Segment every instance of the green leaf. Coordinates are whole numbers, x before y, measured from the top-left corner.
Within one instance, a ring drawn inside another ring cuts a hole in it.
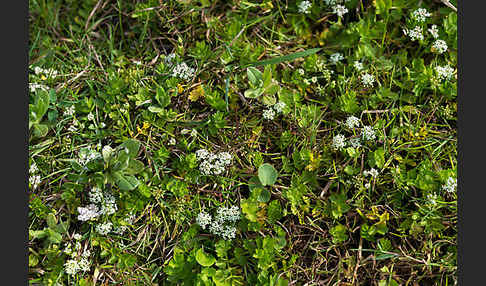
[[[158,87],[156,93],[156,97],[155,97],[161,108],[165,108],[166,107],[170,104],[170,100],[171,100],[170,96],[162,87]]]
[[[261,88],[257,88],[255,89],[249,89],[244,92],[244,96],[248,98],[256,98],[263,94],[263,89]]]
[[[33,110],[34,114],[32,114],[36,123],[39,123],[47,111],[49,106],[49,94],[45,91],[39,90],[36,94],[36,96],[34,100]]]
[[[133,175],[137,174],[143,171],[144,167],[144,165],[141,161],[134,159],[130,159],[128,163],[128,167],[124,171],[126,174]]]
[[[47,216],[46,221],[47,219],[47,223],[50,228],[55,228],[57,224],[57,220],[54,214],[53,213],[49,213]]]
[[[278,64],[282,62],[291,61],[298,58],[303,57],[305,57],[316,53],[322,49],[323,48],[312,48],[314,49],[310,49],[303,51],[294,53],[287,55],[282,56],[269,59],[256,62],[250,63],[246,66],[254,67],[258,66],[262,66],[272,64]]]
[[[254,87],[258,87],[262,84],[263,78],[262,73],[257,69],[253,67],[249,67],[247,70],[247,75],[250,82]]]
[[[150,112],[156,113],[160,113],[164,112],[164,108],[163,108],[156,106],[149,106],[148,109]]]
[[[376,14],[387,14],[389,9],[391,9],[392,5],[392,0],[374,0],[374,4],[376,8]]]
[[[384,165],[385,163],[385,159],[384,155],[385,153],[384,149],[381,147],[374,151],[374,159],[377,167],[381,169]]]
[[[49,228],[49,229],[46,230],[48,234],[48,238],[50,242],[57,244],[57,243],[61,243],[62,239],[62,235],[59,233]]]
[[[121,147],[125,147],[127,148],[129,152],[128,154],[130,158],[135,158],[138,154],[140,147],[140,142],[131,138],[120,145]]]
[[[196,255],[196,260],[199,264],[203,266],[208,267],[212,265],[216,262],[216,259],[212,255],[205,252],[204,252],[203,248],[201,248],[197,250]]]
[[[258,195],[257,200],[260,202],[266,203],[270,200],[271,196],[271,195],[270,191],[264,188],[262,189],[260,189],[260,191]]]
[[[263,186],[272,185],[275,183],[278,176],[278,172],[276,170],[271,164],[265,163],[261,165],[260,166],[258,170],[258,175],[259,179]]]
[[[114,172],[113,177],[115,178],[115,182],[120,189],[126,191],[130,191],[136,189],[140,183],[136,177],[128,175],[124,175],[118,172]]]
[[[114,149],[107,145],[103,147],[102,152],[103,159],[105,163],[109,163],[110,161],[110,160],[114,154]]]
[[[40,138],[46,136],[48,132],[48,126],[44,124],[34,124],[33,135],[36,137]]]

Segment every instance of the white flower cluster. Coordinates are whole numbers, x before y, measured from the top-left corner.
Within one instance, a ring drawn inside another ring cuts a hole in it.
[[[372,168],[368,171],[368,170],[363,171],[364,176],[371,176],[372,178],[376,178],[379,174],[379,173],[376,169]]]
[[[75,107],[76,106],[72,105],[67,108],[66,109],[63,114],[65,116],[73,116],[75,113]]]
[[[431,34],[433,38],[437,39],[439,36],[439,31],[437,25],[433,24],[435,25],[430,26],[432,27],[428,29],[429,33]]]
[[[86,272],[90,270],[90,267],[91,263],[89,259],[90,254],[91,254],[89,250],[85,250],[82,254],[81,257],[70,259],[64,264],[65,270],[65,272],[69,275],[74,275],[78,273],[79,272]],[[72,257],[74,256],[76,252],[72,252],[71,254],[67,254]],[[66,253],[70,252],[68,250],[68,252],[65,250]]]
[[[346,2],[348,2],[351,0],[325,0],[323,1],[327,4],[325,5],[333,6],[338,4],[342,4]]]
[[[348,12],[348,9],[343,5],[336,5],[334,6],[333,7],[333,13],[337,14],[338,17],[341,17]]]
[[[375,132],[373,128],[369,126],[363,126],[363,127],[361,135],[364,140],[374,140],[376,137]]]
[[[273,120],[275,116],[275,111],[273,109],[269,108],[269,109],[264,110],[262,114],[262,117],[267,120]]]
[[[236,206],[228,207],[220,207],[217,211],[215,218],[213,219],[209,213],[203,212],[199,213],[196,219],[196,223],[200,225],[204,229],[208,228],[209,232],[215,235],[220,235],[223,239],[230,240],[236,237],[236,230],[235,224],[240,218],[240,209]]]
[[[355,127],[359,127],[360,125],[360,119],[354,116],[349,116],[346,120],[345,126],[349,128],[349,129],[353,129]]]
[[[437,39],[433,44],[431,50],[436,53],[441,54],[447,51],[448,47],[446,42],[443,40]]]
[[[88,147],[80,149],[78,153],[78,157],[79,157],[77,161],[81,166],[84,166],[91,161],[102,157],[102,155],[91,147],[91,146]]]
[[[329,60],[332,64],[336,64],[345,58],[343,56],[341,53],[335,53],[331,55]]]
[[[332,144],[333,148],[338,150],[344,148],[346,145],[346,143],[344,135],[340,134],[333,136],[333,140]]]
[[[361,79],[362,84],[366,87],[373,87],[373,85],[375,81],[375,79],[373,75],[367,73],[363,73],[365,74],[362,74]]]
[[[191,79],[194,76],[195,70],[187,65],[187,64],[183,62],[178,64],[173,68],[172,73],[172,75],[173,77],[177,77],[183,79],[187,81]]]
[[[105,235],[109,233],[113,228],[113,224],[111,222],[108,222],[104,223],[96,225],[96,231],[101,235]]]
[[[411,13],[412,19],[416,20],[418,22],[425,22],[427,18],[431,16],[431,12],[430,14],[426,9],[422,8],[419,8],[417,9]]]
[[[267,120],[272,120],[274,119],[276,114],[282,113],[284,108],[286,107],[286,104],[284,102],[280,101],[272,106],[269,106],[268,109],[264,110],[262,114],[262,117]]]
[[[429,193],[427,196],[428,202],[433,205],[436,205],[437,204],[437,200],[439,199],[438,195],[434,193]]]
[[[436,70],[439,80],[445,80],[443,79],[449,80],[451,79],[454,73],[454,69],[448,65],[444,66],[436,66]]]
[[[57,71],[53,69],[44,69],[40,67],[36,66],[35,68],[34,66],[34,73],[37,75],[43,75],[45,76],[54,78],[55,77],[58,75],[58,71]]]
[[[46,86],[41,84],[33,83],[29,83],[29,88],[30,92],[34,92],[39,89],[45,91],[49,91],[49,87]]]
[[[298,11],[299,13],[308,14],[310,13],[310,9],[312,5],[313,4],[309,1],[301,1],[298,6]]]
[[[90,203],[87,207],[78,207],[78,220],[82,221],[86,221],[91,220],[101,215],[109,215],[113,214],[117,211],[117,207],[115,197],[111,194],[107,192],[102,193],[102,190],[97,187],[93,187],[88,195]]]
[[[403,29],[404,34],[408,36],[409,36],[412,41],[421,40],[425,39],[424,38],[422,31],[422,28],[419,26],[415,26],[414,29],[411,30],[407,29]]]
[[[39,170],[35,162],[33,161],[29,168],[29,183],[32,187],[32,189],[36,189],[41,182],[41,176],[37,174]]]
[[[201,149],[196,152],[196,156],[198,161],[200,161],[199,170],[205,175],[219,175],[224,172],[225,167],[231,164],[232,156],[227,152],[221,152],[217,154],[211,153],[205,149]]]
[[[456,192],[457,188],[457,179],[450,177],[449,177],[446,182],[441,188],[449,193],[451,193]]]
[[[362,63],[358,61],[355,61],[353,65],[356,70],[359,71],[363,70],[363,68],[364,68]]]

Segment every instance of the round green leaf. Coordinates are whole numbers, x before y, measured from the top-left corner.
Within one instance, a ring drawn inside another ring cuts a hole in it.
[[[196,253],[196,260],[199,264],[203,266],[208,267],[212,265],[216,262],[216,259],[210,254],[204,252],[203,248],[200,248]]]
[[[272,185],[275,183],[278,176],[278,173],[275,168],[271,165],[267,163],[261,164],[258,170],[258,176],[260,181],[264,186],[268,185]]]

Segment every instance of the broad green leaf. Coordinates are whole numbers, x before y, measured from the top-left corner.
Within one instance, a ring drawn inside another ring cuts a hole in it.
[[[156,113],[160,113],[164,112],[164,108],[162,108],[158,106],[149,106],[148,109],[150,112]]]
[[[373,1],[375,8],[376,6],[376,14],[387,14],[389,9],[391,9],[392,5],[392,0],[375,0]]]
[[[259,196],[258,194],[257,200],[261,202],[266,203],[270,200],[271,195],[270,191],[264,188],[262,188],[261,190],[260,188]]]
[[[143,171],[144,167],[144,165],[141,161],[134,159],[130,159],[128,162],[128,166],[124,171],[126,174],[133,175],[137,174]]]
[[[41,138],[47,135],[48,131],[48,126],[44,124],[34,124],[33,135],[36,137]]]
[[[140,147],[140,142],[131,138],[120,145],[121,147],[125,147],[127,148],[129,152],[128,154],[130,158],[135,158],[138,154]]]
[[[260,166],[258,170],[258,175],[259,179],[263,186],[272,185],[275,183],[278,176],[278,172],[276,170],[271,164],[265,163],[261,165]]]
[[[53,213],[49,213],[47,216],[46,221],[47,219],[47,223],[50,228],[55,228],[57,224],[57,220],[54,214]]]
[[[136,177],[128,175],[124,175],[118,172],[114,172],[113,176],[118,187],[122,190],[126,191],[130,191],[136,189],[140,183]]]
[[[165,108],[166,107],[170,104],[170,100],[171,100],[170,96],[162,87],[158,87],[156,93],[156,99],[158,103],[159,103],[161,108]]]
[[[374,151],[374,156],[375,162],[377,167],[381,169],[384,165],[385,164],[385,160],[384,153],[385,155],[384,149],[381,147]]]
[[[204,252],[203,248],[201,248],[197,250],[196,255],[196,260],[199,264],[203,266],[208,267],[212,265],[216,262],[216,259],[212,255],[205,252]]]
[[[62,235],[59,233],[49,228],[49,229],[46,230],[48,234],[48,239],[53,243],[58,244],[56,243],[61,243],[62,239]]]
[[[247,75],[249,80],[254,87],[256,87],[260,86],[263,80],[263,77],[261,71],[253,67],[249,67],[247,70]]]
[[[48,109],[49,105],[49,96],[48,92],[40,90],[36,94],[34,101],[33,111],[35,112],[35,119],[37,123],[41,121],[42,117],[44,116]]]
[[[258,88],[254,89],[249,89],[244,92],[244,96],[248,98],[256,98],[260,96],[263,92],[263,89],[261,88]]]

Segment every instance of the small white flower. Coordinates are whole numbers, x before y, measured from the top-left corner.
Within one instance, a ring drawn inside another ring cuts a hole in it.
[[[448,47],[446,42],[443,40],[436,40],[433,44],[431,50],[434,52],[438,52],[436,53],[441,54],[447,51]]]
[[[271,109],[267,109],[265,110],[264,110],[262,115],[264,119],[271,120],[273,120],[275,115],[275,111]]]
[[[298,8],[299,13],[308,14],[310,13],[310,9],[312,5],[313,4],[309,1],[303,1],[299,3]]]
[[[104,194],[104,197],[102,203],[101,201],[101,206],[100,211],[99,211],[101,215],[110,215],[115,213],[118,209],[116,203],[115,197],[113,195],[109,194]]]
[[[437,39],[439,36],[439,31],[437,25],[433,24],[435,25],[430,26],[432,27],[428,29],[428,30],[432,36],[433,38]]]
[[[79,129],[74,125],[70,125],[68,129],[68,131],[73,132],[75,132]]]
[[[81,258],[78,263],[79,269],[80,270],[83,272],[85,272],[89,271],[91,262],[86,258]]]
[[[206,149],[200,149],[195,152],[197,160],[204,160],[208,158],[210,154]]]
[[[104,199],[103,194],[101,189],[95,186],[95,187],[92,188],[88,195],[89,197],[89,201],[92,203],[101,203],[103,200]]]
[[[304,69],[300,68],[297,70],[300,75],[304,75],[305,72]]]
[[[100,215],[99,210],[99,209],[95,204],[91,204],[86,207],[78,207],[77,209],[79,214],[78,216],[78,220],[82,221],[86,221],[91,220],[99,216]]]
[[[192,129],[191,133],[189,134],[193,137],[195,137],[199,134],[198,133],[196,129]]]
[[[274,110],[278,113],[281,113],[286,106],[286,104],[284,102],[280,101],[273,106]]]
[[[75,114],[75,107],[76,106],[72,105],[67,108],[66,109],[63,114],[65,116],[71,116]]]
[[[172,54],[167,55],[165,58],[166,63],[171,64],[172,64],[174,59],[176,58],[176,54],[174,53],[170,53]]]
[[[172,71],[172,75],[173,77],[177,77],[183,79],[187,81],[191,79],[194,76],[195,70],[187,65],[186,63],[182,62],[174,67]]]
[[[336,64],[345,58],[343,56],[341,53],[335,53],[330,56],[330,61],[332,64]]]
[[[334,135],[332,144],[334,148],[335,149],[339,149],[337,150],[344,148],[346,144],[345,141],[345,137],[341,134],[339,134],[335,136]]]
[[[34,176],[30,176],[29,179],[29,184],[31,184],[32,188],[33,189],[37,189],[38,185],[41,183],[41,179],[40,175],[36,175]]]
[[[78,261],[74,259],[71,259],[67,261],[66,262],[64,265],[66,274],[71,275],[75,275],[78,271],[79,273],[80,268],[78,264]]]
[[[359,118],[358,118],[354,116],[349,116],[346,120],[346,125],[349,129],[353,129],[354,127],[358,127],[360,126],[360,122]]]
[[[445,80],[443,79],[449,80],[451,79],[454,73],[454,69],[448,65],[442,67],[440,66],[436,66],[436,70],[439,80]]]
[[[375,79],[373,75],[366,73],[364,73],[361,77],[361,81],[364,86],[367,87],[373,87],[373,85],[375,81]]]
[[[207,226],[211,223],[212,219],[210,214],[204,212],[200,212],[202,213],[199,213],[196,219],[196,223],[202,227],[202,229],[206,229]]]
[[[357,61],[355,61],[353,67],[354,65],[354,68],[358,71],[364,70],[363,69],[363,64],[361,62]]]
[[[192,131],[191,130],[186,128],[181,130],[181,134],[184,135],[188,134]]]
[[[333,13],[336,13],[338,17],[341,17],[348,12],[348,9],[343,5],[335,5],[333,8]]]
[[[361,135],[364,140],[372,140],[376,138],[375,132],[372,127],[368,126],[363,126],[363,127]]]
[[[372,175],[371,176],[372,178],[376,178],[379,174],[379,173],[376,169],[372,168],[368,171],[369,170],[366,170],[362,173],[366,176]]]
[[[34,174],[39,170],[35,162],[33,161],[29,168],[29,174]]]
[[[172,136],[169,140],[168,144],[171,145],[175,145],[176,143],[176,139],[173,137]]]
[[[419,26],[415,26],[414,29],[410,30],[406,29],[403,29],[404,34],[408,36],[409,36],[412,41],[421,40],[425,39],[424,38],[422,31],[422,28]]]
[[[435,205],[437,204],[438,196],[438,195],[434,193],[435,194],[429,194],[427,195],[427,199],[428,199],[430,204]]]
[[[82,235],[81,235],[77,233],[76,232],[73,236],[74,239],[77,240],[81,240],[82,239]]]
[[[371,186],[371,184],[369,183],[367,183],[364,185],[366,189],[369,189]]]
[[[422,8],[418,8],[418,9],[412,12],[412,18],[418,22],[425,22],[427,18],[431,16],[431,12],[430,14],[426,9]]]
[[[87,119],[91,121],[94,121],[95,118],[93,114],[91,113],[90,113],[87,115]]]
[[[362,146],[361,143],[360,138],[358,137],[354,137],[356,138],[351,138],[349,141],[349,145],[354,148],[358,148]]]
[[[441,188],[449,193],[451,193],[456,192],[457,188],[457,179],[450,177],[449,177],[446,182]]]
[[[108,234],[111,230],[112,230],[113,226],[111,222],[106,222],[108,223],[99,224],[96,226],[96,230],[99,234],[104,235]]]
[[[38,89],[45,91],[49,91],[49,87],[46,86],[41,84],[33,83],[29,83],[29,88],[30,92],[34,92]]]
[[[107,125],[103,122],[100,123],[100,128],[105,128],[106,126]]]
[[[238,207],[237,206],[233,206],[229,208],[225,207],[221,207],[217,210],[217,214],[216,219],[222,222],[235,222],[239,220],[240,218],[240,211]]]

